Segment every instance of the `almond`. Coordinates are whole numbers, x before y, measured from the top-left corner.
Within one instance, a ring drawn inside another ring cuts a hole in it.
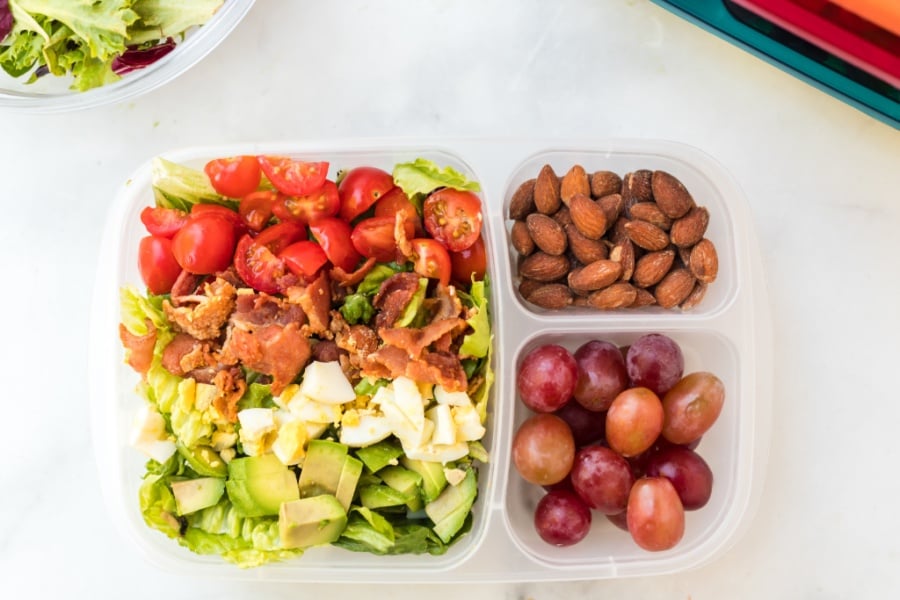
[[[554,214],[553,212],[552,218],[564,227],[567,225],[572,223],[570,212],[568,206],[562,205]]]
[[[648,222],[639,220],[632,220],[624,225],[625,231],[628,237],[633,243],[639,247],[649,251],[656,251],[665,249],[669,244],[669,238],[666,232],[654,225]]]
[[[631,218],[648,222],[667,232],[672,226],[672,221],[659,207],[655,202],[641,202],[631,206],[629,210],[629,215]]]
[[[713,243],[709,240],[704,238],[693,247],[690,254],[689,267],[692,274],[700,281],[704,283],[711,283],[717,278],[718,264],[717,252]]]
[[[554,256],[538,251],[525,258],[521,263],[519,267],[519,272],[521,276],[537,280],[543,282],[552,282],[566,275],[570,269],[569,259],[564,256]]]
[[[694,206],[684,216],[674,221],[669,233],[672,243],[677,246],[682,247],[689,247],[698,243],[703,237],[706,231],[709,221],[709,214],[707,208]]]
[[[644,169],[625,174],[622,184],[622,194],[626,208],[638,202],[648,202],[653,199],[651,182],[653,172],[649,170]]]
[[[651,292],[646,289],[640,288],[636,288],[636,296],[634,302],[629,306],[632,308],[637,308],[656,304],[656,298]]]
[[[591,175],[590,182],[591,195],[597,199],[601,198],[607,195],[621,192],[622,183],[622,179],[617,173],[610,171],[597,171]]]
[[[691,248],[687,247],[676,247],[677,252],[679,261],[681,267],[689,268]]]
[[[708,287],[705,283],[698,281],[691,292],[687,297],[679,306],[684,310],[690,310],[699,304],[703,299]]]
[[[616,281],[621,275],[622,267],[620,263],[610,260],[598,260],[570,272],[568,276],[568,281],[569,285],[573,290],[588,291],[601,289],[610,285]]]
[[[590,196],[591,192],[590,182],[587,174],[581,165],[574,165],[562,178],[560,184],[560,196],[563,203],[568,204],[572,197],[579,194]]]
[[[529,179],[521,184],[514,193],[511,199],[509,207],[509,218],[513,220],[519,220],[523,219],[529,214],[535,210],[534,201],[534,195],[535,179]]]
[[[624,226],[630,221],[625,217],[621,215],[614,223],[610,230],[608,237],[613,244],[618,244],[625,240],[629,239]]]
[[[536,280],[525,277],[523,277],[519,283],[518,290],[521,296],[526,299],[538,288],[547,284]]]
[[[631,284],[620,282],[611,285],[601,290],[594,292],[588,296],[588,302],[592,307],[604,310],[608,310],[631,306],[634,303],[637,296],[637,290]]]
[[[579,262],[583,264],[588,264],[595,261],[608,258],[608,250],[607,246],[603,241],[597,240],[593,240],[584,236],[572,222],[564,227],[568,240],[568,246],[572,253]]]
[[[529,232],[529,229],[525,221],[518,220],[513,223],[510,233],[511,246],[522,256],[528,256],[535,250],[535,244]]]
[[[544,165],[536,179],[533,193],[535,208],[540,212],[548,215],[552,214],[558,210],[561,202],[560,197],[560,182],[558,177],[551,166],[548,164]]]
[[[575,295],[573,298],[572,307],[590,307],[587,296]]]
[[[567,250],[567,237],[561,225],[554,219],[546,215],[539,213],[533,213],[527,216],[526,223],[528,232],[535,245],[541,250],[550,255],[561,255]]]
[[[573,295],[570,289],[566,285],[557,283],[549,283],[540,286],[533,290],[527,298],[528,301],[543,308],[550,309],[561,309],[573,303]]]
[[[676,219],[685,215],[695,204],[691,195],[680,180],[667,172],[658,170],[653,172],[651,181],[653,197],[663,212],[672,219]]]
[[[695,281],[693,276],[687,269],[679,268],[671,271],[657,284],[654,290],[654,294],[658,304],[662,307],[667,309],[677,306],[686,299],[693,289]]]
[[[601,207],[606,215],[607,223],[614,223],[622,213],[624,208],[624,202],[620,193],[605,195],[596,201]]]
[[[647,253],[636,262],[632,279],[635,285],[642,288],[649,287],[659,282],[670,271],[675,259],[675,251],[671,249],[668,249],[659,251]]]
[[[621,279],[628,282],[633,276],[636,261],[634,245],[628,238],[614,246],[610,252],[610,259],[620,263],[622,267]]]
[[[583,194],[577,194],[569,201],[569,212],[574,224],[584,236],[590,239],[599,240],[607,230],[608,224],[605,214],[601,206]]]

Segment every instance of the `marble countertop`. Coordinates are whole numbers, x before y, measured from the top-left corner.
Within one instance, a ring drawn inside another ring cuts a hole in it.
[[[900,460],[896,439],[900,410],[893,373],[900,353],[900,280],[896,269],[900,239],[900,133],[643,0],[477,1],[304,2],[260,0],[233,34],[202,62],[167,86],[130,102],[76,113],[42,116],[0,114],[0,266],[2,270],[3,358],[10,376],[2,399],[0,481],[0,598],[105,598],[358,597],[512,599],[598,598],[883,598],[900,591],[900,525],[894,469]],[[710,564],[682,573],[642,578],[573,582],[425,586],[233,582],[174,575],[152,566],[119,534],[104,508],[91,441],[86,341],[99,332],[89,329],[90,297],[105,216],[123,177],[157,153],[184,146],[266,141],[368,138],[372,137],[651,138],[685,142],[715,157],[733,174],[749,200],[769,288],[774,334],[774,368],[770,456],[758,510],[746,535]]]

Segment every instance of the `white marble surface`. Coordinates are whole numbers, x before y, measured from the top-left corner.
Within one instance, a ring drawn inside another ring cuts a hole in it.
[[[0,477],[0,598],[130,598],[331,597],[568,599],[573,598],[883,598],[900,593],[900,521],[897,517],[897,425],[900,415],[895,372],[900,350],[898,253],[900,245],[900,133],[667,13],[646,0],[476,1],[303,2],[260,0],[234,34],[200,64],[164,88],[127,104],[56,116],[0,115],[0,237],[2,356],[9,379],[3,390]],[[716,156],[741,183],[751,203],[769,284],[775,333],[771,456],[759,511],[748,534],[710,565],[681,574],[612,581],[442,586],[369,586],[208,581],[169,574],[151,566],[116,532],[102,505],[89,430],[86,348],[90,294],[104,216],[122,177],[160,151],[190,145],[248,141],[398,136],[648,137],[683,141]]]

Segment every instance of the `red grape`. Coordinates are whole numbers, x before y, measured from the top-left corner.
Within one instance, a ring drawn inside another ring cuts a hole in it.
[[[596,445],[583,448],[576,453],[570,476],[575,491],[589,507],[605,514],[613,514],[621,512],[626,508],[629,494],[634,478],[627,461],[613,450],[604,446]]]
[[[553,344],[546,344],[535,349],[525,356],[517,375],[517,389],[524,404],[536,412],[552,412],[563,406],[572,396],[576,384],[578,369],[575,359],[569,351],[561,346]]]
[[[582,540],[589,532],[592,518],[590,510],[584,502],[573,492],[565,490],[550,491],[539,502],[534,515],[534,522],[537,532],[544,541],[557,546],[569,546]]]
[[[605,412],[596,412],[588,410],[576,401],[572,400],[554,413],[568,423],[572,431],[576,446],[581,447],[600,440],[604,437],[606,416]]]
[[[569,426],[560,418],[551,414],[541,413],[532,416],[522,424],[514,436],[513,445],[513,462],[521,476],[527,481],[539,485],[551,485],[562,481],[569,473],[574,459],[575,449],[574,440]]]
[[[627,508],[627,525],[631,536],[640,547],[649,551],[659,551],[672,548],[680,541],[684,534],[685,518],[683,507],[676,491],[671,482],[663,477],[644,477],[635,482],[629,496]]]
[[[705,506],[711,495],[713,480],[712,471],[700,455],[685,447],[674,445],[670,445],[652,453],[646,464],[646,475],[653,477],[659,476],[667,478],[672,482],[685,510],[695,510]]]
[[[648,388],[661,397],[682,378],[684,367],[684,359],[680,348],[674,340],[662,334],[653,333],[642,336],[633,342],[628,349],[626,359],[627,372],[633,387],[644,387]]]
[[[609,515],[605,515],[607,519],[617,527],[622,530],[628,532],[627,517],[627,511],[623,511],[617,514]]]
[[[573,354],[579,369],[574,394],[575,400],[588,409],[594,411],[606,411],[615,397],[627,387],[629,382],[624,359],[617,346],[604,341],[594,340],[581,345]]]
[[[606,440],[610,447],[626,457],[636,456],[648,449],[654,444],[663,428],[663,406],[658,397],[648,388],[631,388],[619,394],[613,402],[607,413],[606,426]]]
[[[664,420],[662,435],[671,442],[678,444],[689,444],[699,439],[716,421],[722,409],[725,394],[724,385],[714,374],[706,372],[696,372],[686,376],[675,385],[663,398]]]

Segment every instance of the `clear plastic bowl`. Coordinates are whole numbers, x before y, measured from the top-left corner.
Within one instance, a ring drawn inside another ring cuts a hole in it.
[[[118,81],[82,92],[70,89],[71,78],[48,75],[31,84],[25,84],[26,76],[15,79],[0,71],[0,110],[33,113],[58,113],[86,109],[119,102],[147,93],[173,80],[201,60],[228,36],[253,6],[255,0],[226,0],[210,21],[189,31],[174,50],[153,64],[125,75]]]
[[[543,142],[539,140],[456,140],[438,144],[414,139],[281,143],[183,149],[166,155],[168,159],[198,166],[216,156],[273,153],[329,161],[335,169],[367,164],[389,169],[394,163],[420,156],[453,166],[481,183],[490,274],[497,378],[490,402],[486,445],[492,460],[481,468],[473,529],[443,556],[374,556],[325,547],[311,549],[297,559],[243,571],[216,557],[194,555],[143,523],[136,498],[144,461],[125,441],[131,417],[141,400],[133,390],[138,376],[123,363],[123,351],[115,333],[119,318],[118,289],[125,284],[141,285],[136,266],[136,241],[144,234],[138,216],[141,209],[152,202],[149,162],[124,177],[120,193],[110,210],[101,249],[94,294],[90,356],[93,439],[103,492],[112,520],[151,562],[182,575],[279,581],[436,582],[488,582],[597,579],[660,574],[694,568],[715,559],[739,538],[750,522],[762,485],[769,438],[771,398],[771,329],[760,257],[749,211],[739,187],[715,160],[690,146],[653,140]],[[713,370],[727,386],[726,406],[715,426],[705,435],[698,450],[711,466],[715,477],[713,495],[706,507],[688,514],[685,537],[674,549],[656,553],[642,551],[629,537],[596,512],[590,535],[580,543],[563,549],[542,542],[533,528],[533,510],[543,491],[521,479],[511,463],[511,441],[516,428],[530,414],[515,394],[515,372],[526,352],[540,344],[554,341],[571,349],[592,338],[626,345],[647,331],[668,333],[684,348],[686,371]],[[540,313],[524,303],[516,292],[515,256],[507,250],[510,221],[506,217],[511,196],[521,182],[534,176],[547,161],[561,174],[576,162],[590,172],[606,168],[623,174],[636,169],[664,169],[679,177],[711,214],[709,235],[720,251],[720,277],[702,304],[690,313],[654,309],[606,312],[579,310]]]

